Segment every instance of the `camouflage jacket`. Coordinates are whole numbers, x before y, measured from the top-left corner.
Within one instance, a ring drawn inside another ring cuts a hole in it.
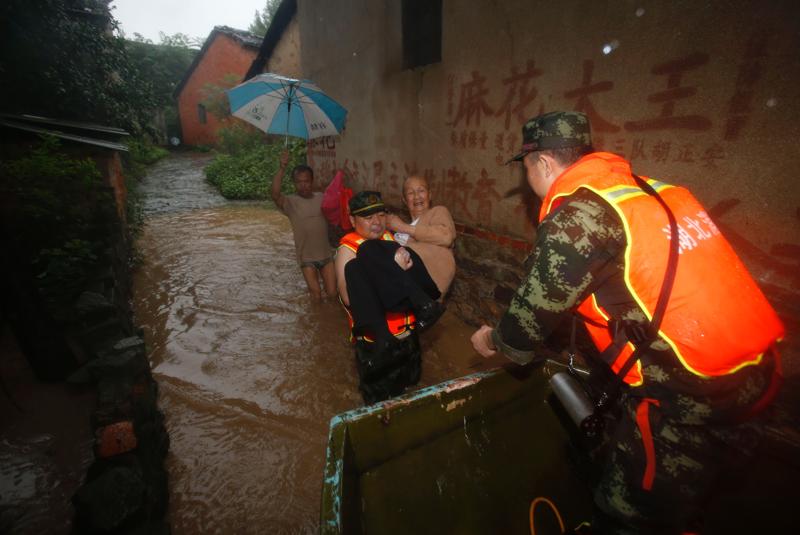
[[[626,239],[622,223],[612,208],[590,191],[581,189],[566,200],[543,220],[538,229],[534,250],[526,262],[528,273],[492,334],[493,341],[497,348],[513,361],[521,364],[537,360],[536,350],[563,320],[572,318],[572,310],[593,292],[599,304],[615,319],[646,323],[647,319],[631,295],[624,281],[624,258]],[[698,423],[717,416],[725,418],[740,413],[760,396],[771,374],[771,365],[747,367],[732,375],[710,378],[702,378],[686,370],[666,342],[658,340],[641,357],[644,386],[631,390],[638,395],[658,399],[669,408],[675,408],[690,421]],[[698,410],[686,410],[690,405]]]

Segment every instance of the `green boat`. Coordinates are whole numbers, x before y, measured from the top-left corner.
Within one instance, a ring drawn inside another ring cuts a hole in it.
[[[567,433],[569,417],[558,417],[559,404],[550,402],[549,377],[565,368],[561,362],[547,360],[544,365],[503,368],[462,377],[383,402],[337,415],[331,421],[322,494],[320,533],[329,534],[529,534],[531,505],[534,501],[536,534],[559,534],[563,532],[548,501],[557,508],[568,530],[591,517],[591,493],[579,474],[587,475],[592,468],[574,446],[577,434]],[[726,479],[706,508],[704,535],[743,533],[788,533],[797,531],[795,515],[800,477],[800,435],[796,410],[791,398],[776,406],[777,415],[768,425],[765,439],[754,461],[723,475]],[[785,394],[796,397],[797,388],[784,388]]]
[[[529,512],[533,499],[545,498],[555,504],[568,527],[590,518],[591,495],[567,459],[569,438],[547,402],[549,376],[564,366],[550,360],[545,366],[499,369],[475,374],[438,384],[392,400],[340,414],[331,420],[321,507],[321,534],[397,533],[531,534]],[[535,508],[538,533],[560,533],[555,515],[542,499]]]

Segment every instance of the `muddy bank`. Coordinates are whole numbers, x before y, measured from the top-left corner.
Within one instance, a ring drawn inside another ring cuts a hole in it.
[[[74,512],[70,499],[80,485],[93,459],[92,449],[94,438],[89,425],[89,417],[96,398],[93,392],[63,384],[46,384],[38,381],[8,328],[4,327],[0,333],[0,376],[7,388],[8,395],[0,394],[0,412],[2,419],[0,446],[0,533],[69,533],[73,525]]]

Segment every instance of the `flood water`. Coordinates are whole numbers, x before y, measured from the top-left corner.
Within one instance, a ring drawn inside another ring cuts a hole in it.
[[[147,222],[137,245],[144,259],[135,272],[134,306],[137,325],[144,328],[153,373],[160,387],[160,407],[164,411],[171,442],[167,463],[170,480],[170,519],[174,533],[316,533],[329,418],[362,404],[344,315],[337,302],[312,303],[295,260],[291,231],[287,218],[266,203],[227,203],[204,180],[202,169],[211,159],[206,155],[174,155],[154,166],[142,184]],[[448,312],[423,338],[423,386],[469,373],[479,358],[468,343],[472,330]]]

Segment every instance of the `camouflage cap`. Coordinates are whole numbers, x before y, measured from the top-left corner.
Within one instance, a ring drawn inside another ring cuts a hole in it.
[[[377,212],[385,212],[386,210],[381,197],[381,193],[376,191],[361,191],[352,196],[348,203],[351,215],[365,217]]]
[[[586,146],[591,146],[590,124],[587,116],[579,112],[571,112],[557,111],[540,115],[529,120],[522,128],[523,142],[521,152],[509,160],[506,164],[523,159],[526,154],[534,151]]]

